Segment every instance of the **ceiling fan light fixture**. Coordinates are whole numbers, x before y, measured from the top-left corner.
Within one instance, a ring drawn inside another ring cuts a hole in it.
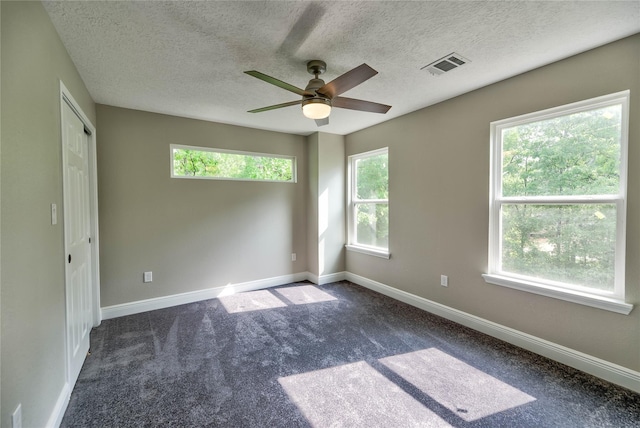
[[[322,119],[326,118],[330,115],[331,109],[331,104],[329,100],[320,98],[311,98],[303,101],[302,106],[303,113],[307,118],[314,119]]]

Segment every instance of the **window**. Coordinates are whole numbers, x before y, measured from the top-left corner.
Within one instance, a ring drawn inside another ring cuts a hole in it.
[[[347,249],[377,256],[389,258],[388,246],[389,236],[388,165],[388,149],[386,148],[356,155],[349,156],[349,179],[350,183],[349,194],[349,224],[348,228],[349,236]]]
[[[179,178],[239,180],[286,182],[296,182],[296,157],[218,149],[177,145],[171,145],[171,177]]]
[[[631,305],[624,303],[627,136],[628,132],[628,91],[497,122],[491,124],[492,149],[489,242],[489,273],[483,277],[488,282],[624,313],[631,311]]]

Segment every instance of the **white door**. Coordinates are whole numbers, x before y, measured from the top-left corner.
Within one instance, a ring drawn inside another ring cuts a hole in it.
[[[92,323],[92,303],[91,264],[89,178],[89,158],[88,136],[85,132],[84,124],[66,102],[62,102],[62,130],[64,197],[65,254],[67,347],[69,368],[68,374],[71,388],[74,385],[88,351],[90,334]]]

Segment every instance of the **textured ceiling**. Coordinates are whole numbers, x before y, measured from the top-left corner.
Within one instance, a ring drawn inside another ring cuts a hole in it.
[[[523,2],[483,1],[374,1],[316,2],[299,1],[229,2],[82,1],[44,2],[45,7],[95,101],[103,104],[304,135],[320,131],[344,135],[624,37],[640,32],[640,1],[527,1]],[[296,100],[299,96],[244,74],[244,70],[257,70],[304,89],[311,76],[306,72],[306,61],[320,58],[327,63],[326,82],[365,62],[380,73],[344,95],[394,106],[386,115],[339,109],[333,109],[329,125],[320,128],[302,115],[299,105],[251,115],[247,110]],[[420,68],[452,52],[456,52],[471,61],[463,67],[437,77]]]

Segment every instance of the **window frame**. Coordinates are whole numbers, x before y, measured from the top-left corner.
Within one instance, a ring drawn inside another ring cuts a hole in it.
[[[486,282],[533,293],[628,315],[634,306],[625,302],[625,268],[627,181],[629,113],[629,102],[630,90],[619,92],[527,114],[492,122],[490,126],[490,143],[491,151],[490,174],[489,227],[489,256],[487,273],[482,275]],[[605,107],[614,105],[621,105],[620,180],[617,194],[597,195],[540,196],[502,196],[502,133],[503,129]],[[501,267],[502,257],[502,235],[501,212],[502,204],[521,203],[539,205],[616,204],[616,238],[614,276],[614,292],[595,290],[591,288],[521,275],[503,271]]]
[[[281,183],[297,183],[297,160],[296,156],[255,152],[215,148],[211,147],[195,146],[175,144],[170,144],[170,177],[181,179],[197,179],[212,180],[235,181],[258,182]],[[270,180],[243,178],[196,176],[176,175],[174,171],[174,149],[192,150],[206,152],[233,154],[255,157],[265,157],[281,159],[290,159],[292,162],[292,176],[291,180]]]
[[[371,203],[376,204],[385,204],[389,207],[389,198],[385,199],[357,199],[357,193],[356,189],[357,183],[357,169],[355,165],[358,160],[369,158],[383,154],[387,154],[387,163],[389,160],[389,152],[388,147],[381,148],[348,156],[347,177],[348,175],[347,196],[347,233],[348,239],[345,247],[349,251],[370,255],[386,259],[389,259],[391,255],[388,246],[385,248],[365,245],[357,242],[356,237],[357,225],[356,206],[359,204]]]

